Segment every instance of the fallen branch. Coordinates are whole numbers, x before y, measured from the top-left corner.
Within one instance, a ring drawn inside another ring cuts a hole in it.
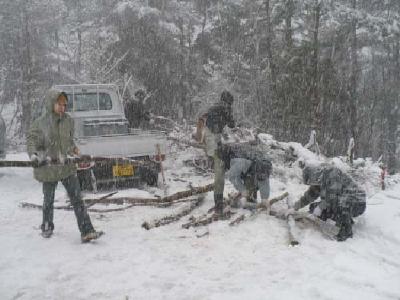
[[[106,199],[116,194],[117,193],[119,192],[117,191],[113,192],[112,192],[103,196],[100,198],[98,199],[101,200]],[[94,202],[90,204],[85,205],[88,207],[86,208],[88,208],[94,205],[95,204]],[[85,204],[87,203],[85,202],[84,202]]]
[[[152,205],[157,204],[170,203],[180,199],[182,199],[201,194],[214,190],[214,184],[210,184],[205,186],[199,187],[195,187],[191,189],[186,191],[178,192],[172,195],[158,198],[142,198],[128,197],[124,197],[105,199],[84,199],[85,203],[89,205],[98,204],[127,204],[125,203],[133,204],[137,204]]]
[[[85,199],[83,200],[87,207],[89,212],[99,212],[103,213],[110,212],[121,211],[136,206],[159,206],[163,207],[168,206],[179,203],[193,201],[193,199],[184,199],[196,195],[202,194],[213,190],[214,186],[213,184],[211,184],[201,187],[195,187],[190,190],[179,192],[172,195],[160,198],[134,198],[130,197],[108,198],[118,192],[110,193],[100,198],[96,199]],[[88,208],[96,204],[116,204],[120,205],[127,204],[131,205],[122,208],[102,209]],[[30,208],[41,209],[44,207],[41,205],[32,203],[22,202],[20,204],[22,208]],[[54,209],[67,210],[71,210],[74,208],[69,205],[67,206],[55,206]]]
[[[188,206],[181,210],[177,213],[167,216],[164,217],[160,219],[148,222],[144,222],[141,226],[147,230],[158,227],[170,224],[171,223],[179,220],[183,217],[187,215],[202,204],[204,200],[204,195],[200,196],[193,202]],[[193,198],[188,200],[193,201]]]
[[[126,210],[133,207],[134,206],[136,205],[131,204],[133,205],[126,206],[126,207],[110,209],[98,209],[92,208],[88,209],[89,212],[104,213],[106,213],[120,211]]]
[[[171,136],[167,137],[167,140],[171,140],[187,146],[190,146],[201,149],[204,149],[204,145],[200,144],[196,142],[192,142],[188,140],[179,139],[174,137],[169,137]]]
[[[43,209],[43,206],[38,204],[31,203],[25,202],[21,202],[20,205],[23,208],[28,208]],[[65,210],[71,210],[74,208],[71,206],[54,206],[54,209]]]
[[[31,208],[42,209],[43,207],[42,205],[31,203],[25,202],[21,202],[20,205],[23,208]],[[74,208],[70,205],[66,205],[68,206],[54,206],[54,209],[65,210],[71,210]],[[109,197],[119,192],[116,191],[111,193],[110,193],[99,198],[99,200],[107,199]],[[87,208],[88,208],[95,204],[90,204],[92,205],[88,205]]]
[[[268,201],[268,204],[262,203],[258,203],[253,205],[252,207],[250,203],[247,203],[245,208],[256,210],[252,212],[253,213],[249,216],[241,215],[231,222],[230,225],[231,226],[237,225],[248,218],[253,216],[263,211],[270,210],[270,208],[273,204],[278,202],[286,198],[289,194],[288,192],[284,192],[283,194],[276,197],[272,198]]]
[[[97,203],[92,204],[87,206],[87,210],[90,212],[106,213],[109,212],[122,211],[131,208],[135,206],[151,206],[166,207],[157,202],[147,202],[145,203],[134,203],[124,207],[118,208],[106,209],[88,208],[90,207]],[[23,208],[27,208],[42,209],[43,207],[42,205],[31,203],[25,202],[21,202],[20,205]],[[73,210],[73,206],[55,206],[54,209],[63,210],[67,210],[69,211]],[[172,202],[167,206],[172,205],[178,203],[193,201],[193,199],[183,199],[181,200]]]
[[[290,212],[290,214],[296,222],[297,221],[305,221],[311,224],[316,228],[318,228],[321,233],[325,236],[330,239],[335,240],[335,237],[338,233],[339,229],[338,227],[322,220],[312,214],[305,212],[293,211],[295,212]],[[270,215],[271,215],[283,220],[287,220],[286,211],[270,211]]]
[[[245,214],[243,214],[241,215],[234,220],[229,223],[230,226],[233,226],[238,224],[243,221],[246,217]]]
[[[296,227],[295,220],[293,216],[293,213],[291,213],[286,216],[286,220],[288,225],[288,227],[289,245],[294,246],[299,245],[299,239],[295,236],[297,236],[297,232]],[[293,210],[292,206],[290,204],[287,197],[286,201],[289,209],[292,210]]]
[[[232,218],[230,217],[236,213],[230,211],[224,214],[224,216],[220,217],[219,217],[214,214],[204,214],[198,217],[191,216],[189,219],[189,222],[182,224],[182,228],[187,229],[191,227],[195,227],[204,226],[209,224],[215,221],[224,221]]]

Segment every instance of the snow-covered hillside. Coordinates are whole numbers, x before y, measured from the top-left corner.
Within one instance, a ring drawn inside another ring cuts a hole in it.
[[[400,185],[395,183],[395,177],[386,191],[379,191],[379,170],[372,162],[366,161],[355,173],[367,191],[368,196],[366,213],[355,221],[354,238],[342,243],[327,239],[314,227],[301,227],[300,232],[300,246],[288,247],[288,232],[286,222],[264,214],[249,219],[234,228],[228,225],[229,221],[214,222],[207,226],[185,230],[180,227],[189,217],[172,224],[147,231],[140,227],[142,222],[168,215],[180,205],[171,208],[135,207],[120,212],[104,213],[90,213],[95,227],[107,233],[100,240],[87,244],[81,244],[75,218],[71,211],[55,210],[55,233],[51,239],[44,239],[40,236],[41,210],[21,208],[19,202],[41,203],[42,196],[41,185],[32,179],[32,169],[0,168],[0,241],[2,254],[0,258],[0,299],[209,299],[400,299]],[[196,173],[192,168],[184,166],[183,161],[202,154],[196,149],[177,150],[173,147],[165,166],[169,194],[184,189],[189,185],[198,186],[212,182],[212,175]],[[288,165],[275,156],[274,173],[271,180],[272,196],[280,194],[285,190],[289,191],[292,202],[306,190],[300,179],[301,172],[295,163]],[[119,192],[118,195],[144,196],[164,193],[158,189],[139,190],[131,189]],[[298,144],[279,144],[284,147],[291,145],[299,156],[311,160],[318,159]],[[204,204],[192,213],[198,216],[213,206],[212,193],[209,193]],[[65,192],[60,184],[56,193],[57,205],[66,200]],[[8,159],[26,159],[25,153],[8,154]],[[234,189],[228,182],[226,186],[226,193]],[[333,160],[337,165],[346,165],[337,158]],[[263,141],[269,145],[268,137],[264,136]]]

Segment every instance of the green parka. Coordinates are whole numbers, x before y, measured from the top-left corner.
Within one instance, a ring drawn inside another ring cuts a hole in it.
[[[68,177],[76,172],[76,168],[75,164],[61,164],[68,155],[72,155],[75,145],[73,138],[74,134],[74,120],[66,113],[61,117],[53,111],[54,105],[62,92],[50,88],[46,95],[45,102],[45,110],[44,114],[33,122],[27,136],[27,149],[29,156],[36,153],[42,159],[51,158],[52,161],[58,161],[57,165],[43,166],[34,169],[34,175],[35,179],[41,182],[50,182],[59,181]]]

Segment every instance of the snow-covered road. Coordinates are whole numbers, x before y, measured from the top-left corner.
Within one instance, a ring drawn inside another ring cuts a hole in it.
[[[400,185],[392,186],[389,190],[377,193],[369,199],[366,214],[358,219],[354,227],[354,238],[342,243],[326,239],[314,228],[306,228],[300,232],[301,246],[288,248],[286,223],[270,216],[260,215],[254,220],[243,222],[240,226],[230,227],[227,221],[214,223],[208,226],[209,234],[200,238],[196,238],[197,231],[181,229],[181,222],[147,231],[140,227],[143,221],[168,214],[172,209],[137,207],[125,211],[104,214],[91,213],[94,226],[107,234],[95,243],[81,244],[76,222],[73,213],[59,210],[55,212],[55,235],[50,239],[43,239],[40,235],[41,210],[19,208],[20,201],[40,203],[42,197],[40,184],[34,181],[30,169],[0,169],[0,243],[1,247],[0,264],[0,299],[213,299],[400,299]],[[212,205],[211,192],[205,204],[194,213],[199,214]],[[56,198],[65,198],[63,188],[58,187]],[[200,228],[200,233],[208,228]]]

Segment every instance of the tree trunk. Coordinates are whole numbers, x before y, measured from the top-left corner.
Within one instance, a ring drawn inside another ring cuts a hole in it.
[[[319,35],[320,20],[321,10],[321,3],[319,0],[315,0],[314,15],[313,43],[312,68],[312,87],[311,92],[312,118],[312,127],[318,134],[318,136],[321,136],[321,107],[319,91],[319,39],[318,41]]]
[[[265,106],[262,111],[263,120],[268,120],[270,121],[265,121],[264,126],[266,125],[267,128],[275,128],[274,136],[279,139],[281,135],[279,128],[282,120],[282,113],[279,106],[280,106],[277,90],[277,72],[275,63],[273,55],[272,45],[273,37],[273,26],[271,18],[270,0],[265,0],[264,4],[266,11],[267,33],[266,43],[267,41],[266,49],[270,72],[270,84],[271,98],[270,105],[273,107],[268,107],[269,103],[265,103]],[[278,124],[273,125],[271,116]],[[267,124],[266,122],[271,122]]]
[[[390,94],[390,104],[388,118],[388,144],[387,148],[388,154],[388,170],[389,174],[394,174],[397,169],[397,161],[396,156],[397,144],[398,122],[399,114],[398,99],[398,95],[400,80],[400,69],[399,71],[400,63],[400,46],[399,35],[397,35],[393,57],[394,61],[393,66],[393,73],[394,84],[390,85],[393,90]]]
[[[28,5],[27,1],[24,1],[22,12],[22,37],[21,41],[23,46],[22,47],[21,89],[21,97],[22,117],[21,124],[22,134],[25,134],[29,130],[31,118],[31,92],[32,70],[31,44],[30,27],[30,23],[27,5]]]
[[[358,124],[357,107],[357,93],[358,71],[358,62],[357,49],[358,45],[357,36],[357,17],[353,16],[351,27],[351,65],[350,86],[349,93],[350,91],[350,96],[349,111],[350,115],[348,117],[350,121],[350,133],[353,138],[355,143],[354,154],[357,155],[358,151],[357,149],[358,141],[357,122]],[[352,0],[352,9],[355,11],[357,7],[357,0]]]

